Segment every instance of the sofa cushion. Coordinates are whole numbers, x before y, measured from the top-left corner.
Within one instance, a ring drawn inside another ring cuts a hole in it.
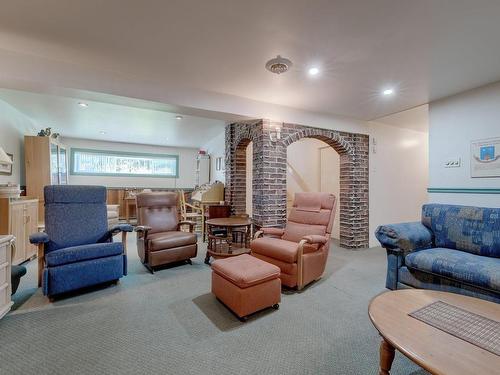
[[[48,266],[51,267],[73,263],[81,261],[94,259],[123,254],[123,248],[122,243],[118,242],[115,243],[111,242],[106,243],[100,243],[70,247],[56,250],[50,252],[45,255],[45,259]]]
[[[238,256],[217,260],[212,263],[212,269],[213,271],[227,280],[241,288],[245,288],[278,278],[280,275],[280,269],[276,266],[263,261],[247,254],[243,254]]]
[[[428,204],[423,206],[422,213],[422,223],[434,233],[435,239],[435,246],[440,247],[456,249],[479,255],[500,258],[500,208],[489,208],[466,206],[434,204]]]
[[[162,250],[184,246],[196,244],[197,242],[197,237],[195,233],[186,232],[178,231],[172,231],[168,232],[155,233],[147,236],[150,243],[149,251],[155,251]]]
[[[500,291],[500,259],[476,255],[452,249],[444,248],[434,248],[410,253],[405,258],[405,264],[410,268],[435,274],[473,285],[490,289]]]

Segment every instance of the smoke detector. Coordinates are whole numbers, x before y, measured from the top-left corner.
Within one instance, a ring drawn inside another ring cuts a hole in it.
[[[277,57],[270,60],[265,65],[266,69],[273,73],[277,74],[281,74],[286,72],[290,69],[293,64],[292,63],[289,59],[281,57],[279,54]]]

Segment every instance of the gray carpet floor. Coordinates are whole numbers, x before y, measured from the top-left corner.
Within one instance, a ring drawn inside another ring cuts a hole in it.
[[[28,272],[15,296],[15,310],[0,321],[0,374],[178,374],[377,374],[379,336],[368,319],[367,309],[370,299],[384,290],[386,263],[384,250],[380,248],[353,251],[345,250],[333,245],[324,277],[301,292],[283,292],[280,310],[270,309],[254,315],[246,323],[242,323],[210,294],[210,268],[202,262],[206,247],[202,244],[193,265],[183,265],[162,270],[152,275],[141,265],[136,254],[134,239],[132,235],[129,240],[129,275],[121,279],[118,285],[98,289],[51,303],[36,289],[36,261],[28,263]],[[392,374],[420,375],[427,374],[397,352]]]

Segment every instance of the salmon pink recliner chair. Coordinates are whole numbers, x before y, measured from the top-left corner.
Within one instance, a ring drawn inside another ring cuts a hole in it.
[[[296,193],[294,203],[289,215],[287,224],[285,228],[263,228],[255,234],[255,238],[251,243],[251,254],[256,257],[279,267],[281,272],[280,276],[282,284],[292,288],[297,287],[298,291],[309,283],[320,278],[324,271],[327,259],[336,206],[336,197],[329,193]]]

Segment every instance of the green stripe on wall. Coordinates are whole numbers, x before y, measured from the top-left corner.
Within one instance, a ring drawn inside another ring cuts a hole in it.
[[[427,188],[427,192],[430,193],[449,193],[470,194],[500,194],[500,188]]]

